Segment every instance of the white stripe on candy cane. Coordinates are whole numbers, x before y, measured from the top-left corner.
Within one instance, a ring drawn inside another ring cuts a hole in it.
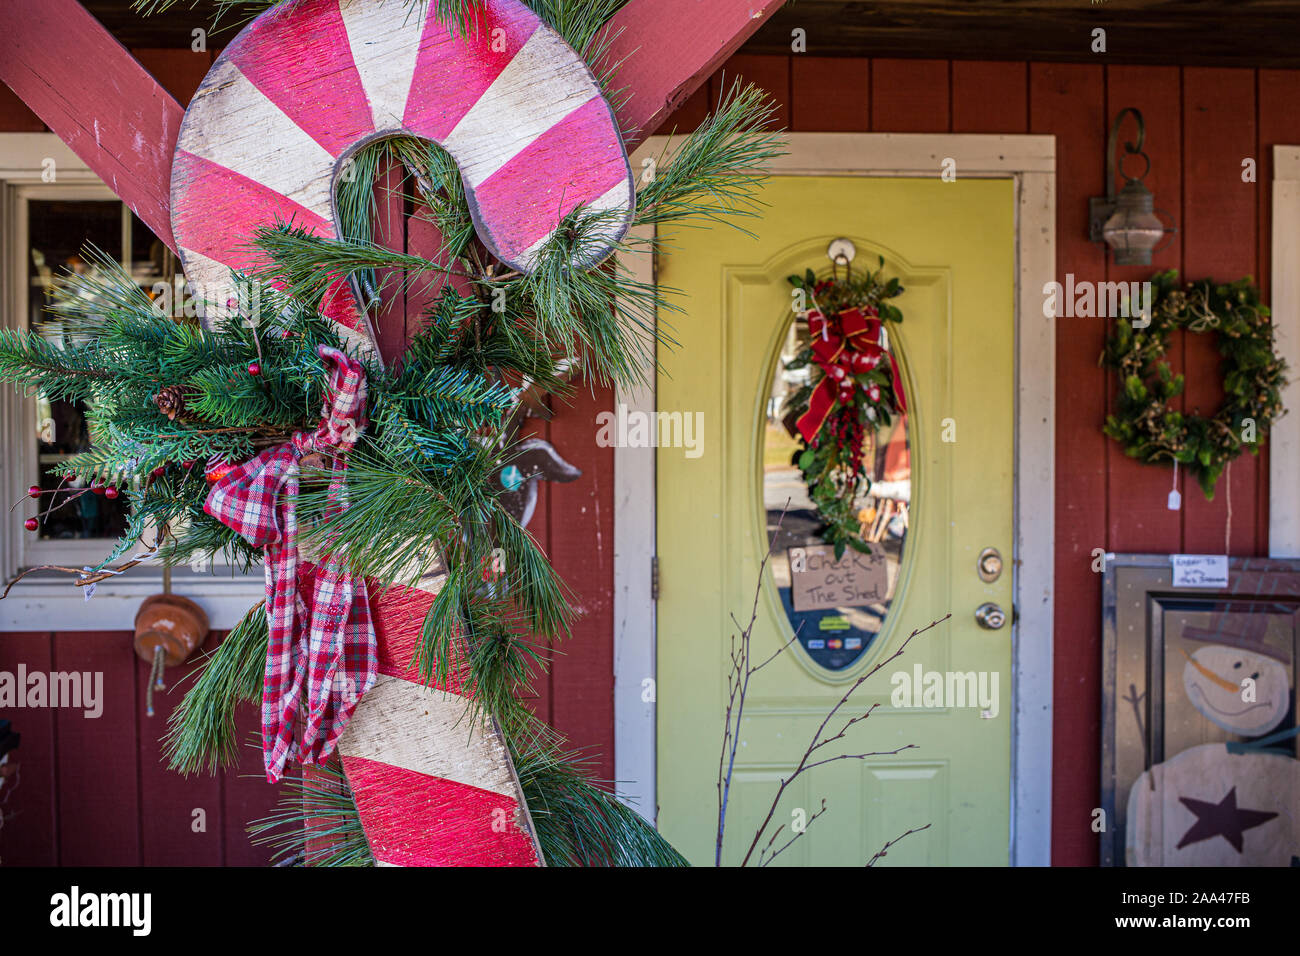
[[[471,725],[466,714],[470,701],[456,694],[428,688],[402,678],[381,674],[373,687],[364,695],[338,745],[342,755],[362,757],[400,768],[493,792],[518,800],[522,798],[508,769],[504,746],[481,717]]]
[[[205,88],[198,93],[187,110],[178,147],[280,193],[324,219],[332,223],[331,190],[335,158],[258,89],[229,60],[218,60],[205,80]],[[275,149],[267,149],[269,143],[277,144]]]
[[[572,113],[599,95],[595,83],[576,88],[571,74],[547,69],[557,58],[574,56],[562,39],[548,29],[540,28],[526,42],[516,55],[447,137],[444,147],[455,157],[465,180],[473,189],[478,187],[534,141]],[[531,106],[527,112],[511,108],[525,96]],[[502,117],[509,117],[510,123],[503,126]]]
[[[359,77],[369,101],[376,130],[398,129],[402,126],[418,59],[429,3],[417,3],[407,7],[407,16],[395,28],[391,9],[344,0],[339,7]]]

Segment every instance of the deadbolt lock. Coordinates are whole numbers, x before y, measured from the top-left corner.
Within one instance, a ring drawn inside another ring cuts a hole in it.
[[[994,548],[986,548],[980,553],[977,563],[977,572],[981,580],[986,583],[992,583],[1000,577],[1003,567],[1000,552]]]
[[[990,630],[999,630],[1006,624],[1006,616],[1001,607],[993,603],[985,603],[976,609],[975,618],[980,627]]]

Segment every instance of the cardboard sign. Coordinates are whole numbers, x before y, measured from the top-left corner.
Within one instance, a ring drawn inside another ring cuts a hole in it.
[[[1212,588],[1225,588],[1229,586],[1227,555],[1202,555],[1180,554],[1171,556],[1173,572],[1173,587]]]
[[[872,554],[863,554],[849,547],[839,561],[835,560],[833,547],[826,544],[788,549],[787,554],[790,563],[793,604],[796,612],[812,611],[880,603],[888,599],[888,559],[882,547],[877,546]]]

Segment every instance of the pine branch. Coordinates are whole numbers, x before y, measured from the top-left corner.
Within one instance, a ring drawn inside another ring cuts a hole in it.
[[[91,399],[104,390],[112,390],[114,381],[100,350],[94,346],[67,349],[49,341],[39,334],[14,330],[0,330],[0,382],[16,386],[28,394],[39,393],[53,401],[62,400],[74,401]]]
[[[643,817],[617,800],[615,795],[597,784],[581,771],[577,754],[563,752],[555,742],[543,741],[525,749],[512,748],[515,765],[545,859],[550,866],[640,866],[684,867],[690,865]]]
[[[287,777],[283,780],[277,808],[270,814],[254,821],[247,827],[252,844],[273,847],[273,860],[300,860],[307,866],[374,866],[375,862],[369,847],[350,786],[342,769],[341,762],[336,758],[299,777]]]
[[[776,114],[775,107],[760,88],[735,81],[721,98],[717,110],[695,131],[689,135],[669,163],[661,156],[651,179],[638,192],[636,225],[648,225],[680,220],[699,220],[736,226],[734,218],[758,216],[764,204],[758,198],[770,162],[786,152],[782,135],[768,130]]]
[[[237,758],[235,707],[240,702],[257,702],[260,698],[269,635],[263,601],[252,607],[218,647],[204,658],[190,676],[197,674],[197,679],[170,717],[163,748],[170,768],[187,776],[206,769],[211,773],[234,764]]]

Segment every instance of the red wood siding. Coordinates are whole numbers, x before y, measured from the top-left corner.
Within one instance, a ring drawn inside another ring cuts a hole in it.
[[[821,57],[796,55],[735,57],[725,68],[727,78],[744,73],[776,97],[791,130],[1053,134],[1057,138],[1057,278],[1073,272],[1080,280],[1138,280],[1159,269],[1176,268],[1190,278],[1230,279],[1250,274],[1267,283],[1272,145],[1300,143],[1300,71]],[[1091,572],[1092,550],[1167,552],[1222,551],[1231,508],[1231,555],[1267,554],[1268,457],[1242,457],[1211,503],[1180,477],[1184,510],[1166,510],[1171,473],[1135,463],[1099,431],[1113,400],[1115,381],[1097,365],[1106,329],[1100,320],[1061,318],[1057,337],[1056,500],[1053,863],[1067,865],[1096,864],[1098,850],[1090,813],[1098,805],[1101,659],[1100,575]],[[1116,267],[1087,236],[1087,199],[1105,192],[1105,136],[1117,110],[1135,105],[1144,114],[1152,171],[1146,182],[1176,220],[1180,232],[1150,267]],[[1170,354],[1176,369],[1189,373],[1184,409],[1210,412],[1219,400],[1217,358],[1208,336],[1177,341]],[[663,127],[693,129],[721,90],[720,73]],[[1245,157],[1258,163],[1257,183],[1240,180]]]
[[[0,670],[15,672],[21,663],[30,672],[102,672],[102,715],[89,719],[81,709],[12,709],[3,713],[23,739],[10,758],[20,769],[0,792],[0,865],[145,865],[149,866],[266,865],[270,851],[250,844],[245,824],[273,810],[278,789],[264,782],[259,752],[243,745],[239,767],[224,774],[183,777],[165,768],[160,741],[172,710],[189,685],[176,686],[192,665],[166,671],[167,691],[155,692],[155,717],[144,716],[149,666],[134,655],[131,632],[85,633],[0,634]],[[255,707],[240,707],[237,724],[240,743],[256,742],[260,725]],[[211,634],[203,649],[210,652],[225,635]]]

